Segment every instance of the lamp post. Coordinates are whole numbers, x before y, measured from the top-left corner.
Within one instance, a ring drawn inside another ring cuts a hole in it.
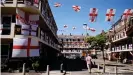
[[[87,24],[85,23],[82,25],[85,26],[86,33],[85,38],[85,42],[87,38]],[[88,53],[87,51],[86,54]]]
[[[87,24],[86,23],[82,24],[85,26],[86,34],[86,38],[87,36]]]

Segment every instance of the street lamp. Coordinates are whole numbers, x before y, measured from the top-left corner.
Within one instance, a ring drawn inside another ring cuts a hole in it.
[[[86,23],[82,24],[85,26],[86,32],[86,38],[87,36],[87,24]]]

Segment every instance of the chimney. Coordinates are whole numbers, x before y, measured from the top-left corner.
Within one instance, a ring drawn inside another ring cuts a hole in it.
[[[82,35],[83,37],[83,32]]]
[[[63,36],[63,33],[62,34]]]

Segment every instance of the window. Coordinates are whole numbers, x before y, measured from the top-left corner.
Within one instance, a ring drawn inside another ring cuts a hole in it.
[[[3,15],[2,18],[2,25],[3,23],[2,27],[3,25],[2,31],[2,35],[10,35],[11,28],[12,16],[10,15]]]
[[[80,39],[77,40],[80,41]]]

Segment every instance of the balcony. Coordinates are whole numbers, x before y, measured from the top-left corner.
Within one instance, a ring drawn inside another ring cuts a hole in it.
[[[129,26],[128,24],[128,28],[126,32],[127,36],[133,36],[133,17],[130,21]]]
[[[40,9],[40,4],[41,4],[41,1],[38,0],[38,2],[34,2],[34,0],[5,0],[5,1],[1,7],[20,7],[24,9],[25,8],[25,9],[29,9],[29,10],[26,11],[31,11],[37,13],[37,11],[35,11],[36,10]],[[35,9],[34,11],[32,9]],[[31,9],[31,8],[33,8]],[[30,9],[29,8],[30,8]]]

